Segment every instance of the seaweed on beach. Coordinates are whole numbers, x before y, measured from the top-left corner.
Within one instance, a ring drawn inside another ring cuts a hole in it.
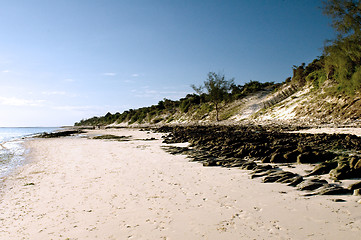
[[[94,137],[92,138],[95,139],[111,140],[124,141],[129,141],[129,140],[131,136],[119,136],[115,135],[107,134],[106,135],[102,135]]]
[[[63,131],[59,131],[50,133],[46,133],[46,132],[39,135],[36,137],[43,138],[54,138],[70,136],[75,134],[79,134],[84,133],[84,131],[78,130],[61,130]]]

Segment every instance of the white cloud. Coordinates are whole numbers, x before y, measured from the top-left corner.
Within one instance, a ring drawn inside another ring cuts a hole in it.
[[[135,77],[139,77],[141,75],[139,74],[133,74],[130,76]]]
[[[66,95],[66,92],[62,91],[43,91],[42,94],[45,95]]]
[[[95,105],[85,105],[81,106],[71,105],[63,105],[59,106],[54,106],[51,108],[57,111],[61,111],[65,114],[80,114],[81,117],[88,118],[94,116],[98,116],[103,115],[107,112],[120,112],[124,110],[129,108],[129,106],[123,105],[115,106],[117,105],[101,105],[103,106]]]
[[[106,72],[108,73],[103,73],[103,75],[108,76],[115,76],[118,74],[111,72]]]
[[[91,110],[97,107],[93,106],[55,106],[54,109],[66,111],[86,111]]]
[[[136,81],[127,79],[122,81],[125,83],[134,83]]]
[[[0,103],[1,105],[12,106],[42,106],[42,105],[45,101],[46,100],[42,100],[24,99],[12,97],[0,97]]]
[[[9,70],[3,70],[2,73],[9,73],[11,71]]]
[[[144,87],[139,89],[135,89],[131,90],[133,96],[140,98],[147,98],[158,99],[160,100],[164,98],[176,100],[186,96],[186,95],[190,93],[191,92],[181,91],[161,91],[148,88],[148,86],[146,86]]]
[[[74,82],[75,80],[68,78],[63,80],[66,82]]]

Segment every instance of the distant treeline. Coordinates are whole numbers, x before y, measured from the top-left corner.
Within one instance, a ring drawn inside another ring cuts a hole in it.
[[[75,126],[86,126],[107,125],[115,123],[126,123],[130,124],[137,123],[141,124],[144,123],[150,123],[154,124],[165,120],[170,123],[174,120],[173,115],[176,113],[186,114],[190,109],[194,109],[196,108],[204,114],[211,112],[214,108],[209,95],[205,93],[202,94],[189,94],[184,98],[177,100],[164,99],[158,102],[158,104],[137,109],[132,109],[119,113],[112,114],[109,112],[104,116],[91,118],[75,123]],[[273,82],[267,82],[263,83],[256,81],[251,81],[243,85],[239,85],[233,84],[229,93],[226,99],[230,102],[242,98],[251,94],[267,88],[274,88],[280,85]]]

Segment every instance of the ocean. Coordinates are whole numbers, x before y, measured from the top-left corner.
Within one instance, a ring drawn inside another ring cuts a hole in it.
[[[0,178],[4,177],[12,170],[18,166],[22,165],[24,162],[24,157],[26,150],[23,145],[24,138],[30,137],[36,134],[46,132],[52,132],[60,128],[52,127],[53,128],[47,127],[20,127],[16,128],[10,127],[0,127]]]

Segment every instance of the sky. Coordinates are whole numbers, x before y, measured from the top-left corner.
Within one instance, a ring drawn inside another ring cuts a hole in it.
[[[153,105],[165,98],[176,100],[192,92],[191,84],[200,85],[205,81],[209,72],[223,73],[227,79],[234,78],[236,83],[241,85],[251,80],[263,82],[269,81],[281,82],[292,75],[292,66],[310,62],[322,53],[325,40],[335,38],[335,33],[330,24],[331,20],[322,14],[321,0],[140,0],[2,0],[0,6],[0,126],[5,127],[36,126],[57,126],[72,125],[79,120],[111,113]]]

